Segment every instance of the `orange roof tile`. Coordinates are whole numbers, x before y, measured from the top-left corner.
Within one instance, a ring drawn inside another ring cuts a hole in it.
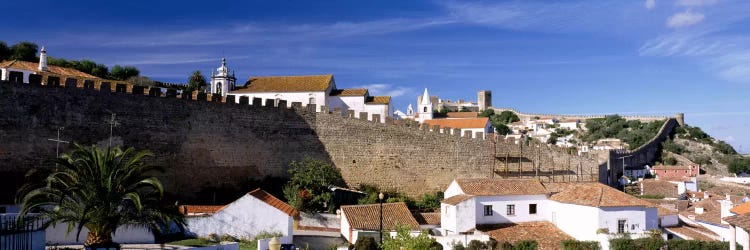
[[[101,78],[80,71],[75,69],[56,66],[48,65],[46,72],[63,76],[81,77],[95,79],[99,79]],[[10,61],[6,61],[0,62],[0,68],[13,68],[30,71],[37,72],[44,72],[39,70],[38,71],[39,64],[34,62],[30,62],[15,60]]]
[[[457,179],[455,180],[465,194],[470,195],[484,196],[507,195],[531,195],[548,194],[547,190],[542,185],[540,181],[536,179],[519,179],[486,178],[482,179]]]
[[[352,229],[369,230],[379,230],[380,222],[380,204],[369,204],[367,205],[355,205],[341,206],[341,210]],[[413,230],[419,229],[419,224],[409,211],[405,203],[401,202],[396,203],[382,203],[383,227],[384,230],[394,230],[397,224],[398,225],[406,226]]]
[[[642,183],[643,191],[642,189],[644,195],[660,195],[666,198],[675,198],[679,197],[677,185],[673,183],[667,181],[661,180],[654,180],[650,179],[648,180],[644,180],[640,183]]]
[[[298,211],[286,203],[282,201],[270,194],[258,188],[248,193],[250,195],[270,205],[287,214],[292,217],[299,217],[299,211]]]
[[[655,207],[655,205],[644,200],[632,196],[610,187],[597,182],[577,183],[557,183],[554,188],[561,191],[551,194],[550,199],[558,202],[596,207],[617,207],[630,206]]]
[[[430,213],[417,213],[413,214],[415,218],[420,225],[440,225],[441,223],[441,213],[439,212],[432,212]]]
[[[732,208],[729,210],[732,212],[739,215],[746,214],[750,213],[750,202],[746,202]]]
[[[303,92],[326,91],[333,83],[333,75],[327,75],[295,76],[279,76],[257,77],[252,77],[246,82],[245,86],[234,91],[231,93],[243,93],[266,92]]]
[[[478,116],[478,112],[448,112],[445,114],[446,118],[477,118]]]
[[[438,125],[442,128],[448,127],[453,128],[465,129],[472,128],[485,128],[488,122],[489,122],[489,118],[485,117],[475,118],[451,119],[436,119],[426,120],[423,122],[431,126]]]
[[[657,215],[661,217],[661,216],[672,215],[677,215],[678,213],[679,212],[675,209],[670,209],[663,206],[657,206]]]
[[[449,204],[450,205],[454,205],[454,206],[473,197],[472,195],[454,195],[454,196],[447,198],[441,201],[441,203]]]
[[[389,96],[370,96],[372,97],[368,97],[365,102],[367,104],[389,104],[390,102],[391,97]]]
[[[367,96],[368,92],[368,89],[362,88],[358,89],[342,89],[332,90],[330,94],[330,96]]]
[[[499,242],[508,242],[513,243],[528,240],[535,240],[538,244],[538,249],[560,249],[561,247],[562,241],[575,239],[559,229],[553,224],[549,222],[524,222],[526,223],[491,225],[479,225],[477,228]]]
[[[695,203],[685,211],[680,212],[680,214],[686,217],[691,216],[695,216],[695,220],[706,222],[718,225],[722,224],[721,223],[721,205],[718,200],[710,199],[705,199]],[[694,211],[698,207],[703,207],[703,213],[699,214]]]
[[[183,215],[200,214],[213,214],[222,210],[225,206],[226,205],[183,205],[179,206],[179,212],[183,214]]]

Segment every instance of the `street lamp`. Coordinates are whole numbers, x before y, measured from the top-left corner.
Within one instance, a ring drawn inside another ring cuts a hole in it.
[[[379,193],[378,197],[380,205],[380,221],[379,232],[380,244],[382,247],[383,241],[382,235],[383,229],[383,205],[384,195],[381,191],[381,193]]]

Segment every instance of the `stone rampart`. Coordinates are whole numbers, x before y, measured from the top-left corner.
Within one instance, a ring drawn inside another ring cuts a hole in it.
[[[328,161],[340,168],[345,181],[351,186],[368,183],[413,195],[442,190],[455,178],[494,177],[540,178],[545,181],[580,180],[596,180],[599,164],[592,158],[572,155],[560,147],[534,143],[527,145],[513,141],[495,140],[490,136],[453,134],[451,129],[421,127],[388,119],[385,124],[327,112],[316,112],[316,106],[303,107],[300,103],[292,103],[292,109],[273,103],[262,104],[257,99],[239,98],[240,104],[232,103],[233,97],[222,98],[201,93],[178,93],[172,90],[136,87],[124,84],[100,82],[72,85],[68,87],[21,84],[0,83],[0,175],[3,182],[0,188],[0,202],[10,202],[25,173],[35,167],[49,167],[43,160],[55,156],[55,143],[47,139],[55,138],[58,127],[64,127],[61,139],[87,145],[96,144],[106,146],[110,140],[110,124],[113,114],[117,125],[112,128],[112,144],[151,150],[156,155],[150,161],[167,169],[160,176],[169,192],[180,198],[189,200],[207,188],[229,186],[240,189],[249,182],[269,176],[284,177],[289,163],[307,156]],[[61,152],[71,149],[69,145],[61,144]]]

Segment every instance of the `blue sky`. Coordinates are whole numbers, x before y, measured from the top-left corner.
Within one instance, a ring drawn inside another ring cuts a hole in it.
[[[121,64],[138,66],[143,74],[160,81],[185,82],[191,71],[200,70],[206,73],[219,66],[220,58],[225,57],[242,82],[250,76],[275,75],[334,74],[339,87],[369,87],[372,94],[394,96],[393,107],[404,110],[426,86],[431,93],[445,99],[475,100],[477,90],[492,89],[494,107],[514,107],[520,111],[537,113],[670,115],[684,111],[687,123],[700,127],[744,152],[750,152],[750,99],[750,0],[707,0],[475,1],[221,1],[187,1],[35,1],[33,5],[18,0],[5,3],[6,12],[0,18],[0,39],[11,44],[25,39],[46,46],[51,56],[72,59],[89,59],[110,65]]]

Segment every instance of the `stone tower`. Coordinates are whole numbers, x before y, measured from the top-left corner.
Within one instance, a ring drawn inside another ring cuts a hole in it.
[[[685,125],[684,120],[684,113],[676,113],[675,116],[675,118],[680,126],[684,126]]]
[[[233,71],[230,75],[230,71],[227,67],[225,58],[222,58],[222,63],[221,67],[217,68],[216,72],[212,72],[211,80],[210,84],[209,93],[214,94],[221,94],[221,96],[226,96],[228,92],[235,89],[236,79]]]
[[[489,90],[483,90],[478,92],[478,100],[477,98],[478,104],[478,108],[480,112],[492,107],[492,100],[491,91]]]
[[[419,104],[418,111],[419,116],[418,121],[421,123],[427,120],[433,119],[433,107],[427,88],[425,88],[424,92]]]

